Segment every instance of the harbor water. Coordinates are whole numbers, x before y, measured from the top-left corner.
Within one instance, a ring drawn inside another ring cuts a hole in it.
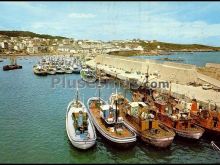
[[[191,52],[193,53],[185,52],[176,52],[174,53],[169,54],[171,55],[167,55],[149,56],[131,56],[131,58],[151,59],[154,60],[165,61],[162,59],[167,58],[171,60],[177,60],[175,61],[170,61],[173,62],[188,64],[192,64],[195,65],[199,67],[201,67],[205,66],[206,63],[220,63],[220,52]]]
[[[0,117],[0,163],[220,163],[220,154],[213,150],[210,144],[212,137],[203,138],[198,141],[187,141],[182,139],[176,138],[170,148],[160,150],[143,144],[143,142],[138,141],[134,147],[126,150],[119,150],[108,144],[102,138],[98,136],[97,143],[95,146],[87,151],[81,151],[73,147],[69,141],[66,133],[65,122],[66,109],[68,104],[75,96],[75,89],[70,87],[69,80],[73,83],[76,80],[80,80],[80,75],[75,74],[55,75],[42,77],[34,75],[32,69],[33,65],[37,63],[40,57],[19,57],[16,62],[24,67],[22,69],[7,71],[2,70],[3,65],[9,64],[9,60],[4,59],[0,64]],[[114,84],[114,82],[110,82],[103,87],[101,91],[101,97],[107,100],[112,92],[115,92],[115,86],[118,92],[126,92],[122,87]],[[86,104],[88,98],[97,95],[97,89],[93,86],[84,86],[80,91],[80,98]],[[66,85],[62,80],[67,80]],[[128,97],[130,97],[128,90],[127,93]],[[55,79],[57,83],[54,85]],[[58,85],[58,79],[60,82]]]

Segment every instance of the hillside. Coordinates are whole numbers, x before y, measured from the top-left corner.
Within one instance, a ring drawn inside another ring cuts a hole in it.
[[[33,37],[31,38],[36,37],[50,39],[66,39],[66,37],[58,36],[53,36],[45,34],[39,34],[27,31],[0,31],[0,35],[5,35],[9,37],[20,37],[18,36],[23,37]]]
[[[161,42],[157,41],[152,43],[146,43],[143,41],[141,41],[139,42],[142,47],[146,50],[156,50],[158,45],[159,45],[161,50],[172,51],[182,51],[186,50],[190,51],[193,50],[191,51],[202,50],[210,50],[215,51],[220,50],[220,47],[216,47],[204,45],[196,44],[181,44],[169,43]]]
[[[121,44],[122,47],[128,46],[131,48],[137,47],[138,46],[142,46],[144,50],[142,51],[129,50],[125,51],[113,51],[108,53],[108,54],[113,55],[126,56],[145,55],[166,55],[170,53],[171,52],[190,52],[201,51],[205,52],[212,51],[220,51],[220,47],[216,47],[198,44],[183,44],[169,43],[156,41],[154,42],[147,42],[140,40],[137,42],[132,43],[130,42]],[[159,45],[159,49],[158,47]]]

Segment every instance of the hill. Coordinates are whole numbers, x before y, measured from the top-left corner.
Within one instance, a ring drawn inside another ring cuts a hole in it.
[[[205,45],[197,44],[183,44],[169,43],[157,41],[151,42],[146,42],[142,40],[140,40],[133,43],[134,42],[129,42],[121,44],[119,45],[123,47],[128,46],[131,48],[134,48],[138,46],[143,46],[141,47],[145,50],[141,51],[133,50],[112,51],[107,54],[113,55],[126,56],[145,55],[166,55],[170,53],[171,52],[203,52],[220,51],[220,47],[209,46]]]
[[[65,37],[59,36],[55,36],[44,34],[38,34],[33,32],[27,31],[0,31],[0,35],[5,35],[9,37],[33,37],[31,38],[36,37],[48,39],[68,39]]]

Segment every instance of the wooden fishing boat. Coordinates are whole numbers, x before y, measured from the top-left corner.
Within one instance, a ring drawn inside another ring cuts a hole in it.
[[[190,115],[190,112],[178,102],[179,101],[171,97],[166,98],[168,99],[163,100],[163,98],[159,96],[160,97],[154,97],[155,100],[154,101],[156,107],[159,108],[159,112],[158,117],[161,122],[166,126],[172,129],[176,132],[176,134],[182,137],[192,139],[200,139],[203,134],[205,130],[201,127],[196,125],[193,119]]]
[[[200,139],[203,134],[205,130],[201,127],[195,124],[194,120],[193,119],[190,115],[189,111],[186,106],[186,104],[180,104],[181,102],[180,100],[172,96],[171,95],[171,83],[169,93],[160,93],[150,88],[146,88],[146,87],[140,90],[139,90],[133,94],[133,99],[136,100],[140,100],[146,103],[147,102],[152,105],[156,106],[159,109],[158,114],[158,118],[161,124],[173,130],[178,136],[190,139]]]
[[[156,110],[142,102],[131,102],[122,95],[120,94],[111,94],[110,99],[111,105],[118,104],[119,110],[120,111],[126,125],[134,131],[139,136],[141,140],[148,144],[152,146],[161,148],[165,148],[171,145],[175,136],[175,133],[170,129],[166,127],[159,123]]]
[[[92,83],[96,81],[97,79],[95,73],[91,70],[87,68],[86,69],[82,69],[80,72],[80,73],[82,80],[86,81],[87,82]]]
[[[216,136],[220,136],[220,114],[217,110],[213,110],[207,109],[199,110],[197,101],[194,98],[192,101],[191,107],[190,114],[195,121],[195,124],[205,129],[205,133],[208,134]]]
[[[22,69],[22,66],[20,65],[14,64],[16,65],[7,65],[3,66],[3,71],[13,70],[16,69]]]
[[[87,104],[89,109],[89,113],[94,124],[97,130],[109,143],[118,148],[124,149],[133,146],[136,142],[136,134],[124,124],[123,120],[121,117],[117,117],[117,113],[116,108],[109,105],[109,104],[99,97],[93,97],[88,100]]]
[[[78,99],[78,89],[77,91],[77,99],[70,102],[67,108],[66,117],[66,131],[69,139],[74,147],[81,149],[88,149],[95,145],[96,141],[96,133],[95,128],[92,122],[88,116],[88,111],[84,104]]]
[[[10,63],[12,64],[3,66],[3,71],[13,70],[18,69],[22,69],[22,66],[17,64],[17,62],[16,58],[12,57],[10,57]]]
[[[212,146],[214,150],[218,151],[220,154],[220,147],[213,141],[211,141],[211,146]]]

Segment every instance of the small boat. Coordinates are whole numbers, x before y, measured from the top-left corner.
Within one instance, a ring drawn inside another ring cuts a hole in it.
[[[218,146],[217,145],[214,141],[211,141],[211,146],[212,146],[214,150],[218,151],[220,154],[220,147]]]
[[[1,59],[0,58],[0,62],[3,62],[5,60]]]
[[[87,104],[91,118],[98,132],[111,144],[116,147],[121,148],[126,148],[134,146],[136,142],[136,134],[129,128],[124,124],[122,117],[117,117],[116,112],[116,108],[111,106],[101,98],[97,97],[93,97],[88,100]],[[117,118],[117,123],[116,121]]]
[[[59,74],[64,74],[65,72],[65,70],[61,67],[57,67],[56,69],[56,73]]]
[[[117,100],[117,103],[125,123],[128,127],[134,131],[142,141],[154,147],[161,148],[165,148],[169,147],[172,143],[175,136],[175,132],[161,124],[160,123],[157,116],[157,109],[154,109],[148,105],[147,105],[143,102],[131,102],[122,95],[117,93],[111,95],[110,98],[111,105],[114,105]]]
[[[96,133],[95,128],[92,122],[89,117],[87,108],[86,107],[78,98],[78,88],[77,91],[77,99],[70,102],[67,108],[66,117],[66,131],[69,139],[73,146],[79,149],[81,149],[85,150],[90,148],[95,145],[96,141]]]
[[[65,73],[70,74],[74,73],[73,72],[73,68],[71,67],[65,67]]]
[[[47,74],[51,75],[55,75],[56,73],[56,69],[55,68],[49,67],[47,70]]]
[[[16,64],[14,65],[7,65],[3,66],[3,71],[13,70],[16,69],[22,69],[22,66]]]
[[[16,58],[12,57],[10,59],[11,64],[9,65],[7,65],[3,66],[3,71],[13,70],[18,69],[22,69],[22,66],[17,64],[17,62]]]
[[[47,74],[47,70],[43,68],[42,67],[37,65],[38,66],[34,66],[33,69],[34,74],[41,76],[46,76]]]
[[[80,65],[74,64],[73,67],[73,73],[78,74],[80,74],[81,69]]]
[[[80,72],[80,73],[82,80],[86,81],[87,82],[92,83],[96,81],[97,79],[95,73],[91,70],[87,68],[86,69],[82,69]]]

